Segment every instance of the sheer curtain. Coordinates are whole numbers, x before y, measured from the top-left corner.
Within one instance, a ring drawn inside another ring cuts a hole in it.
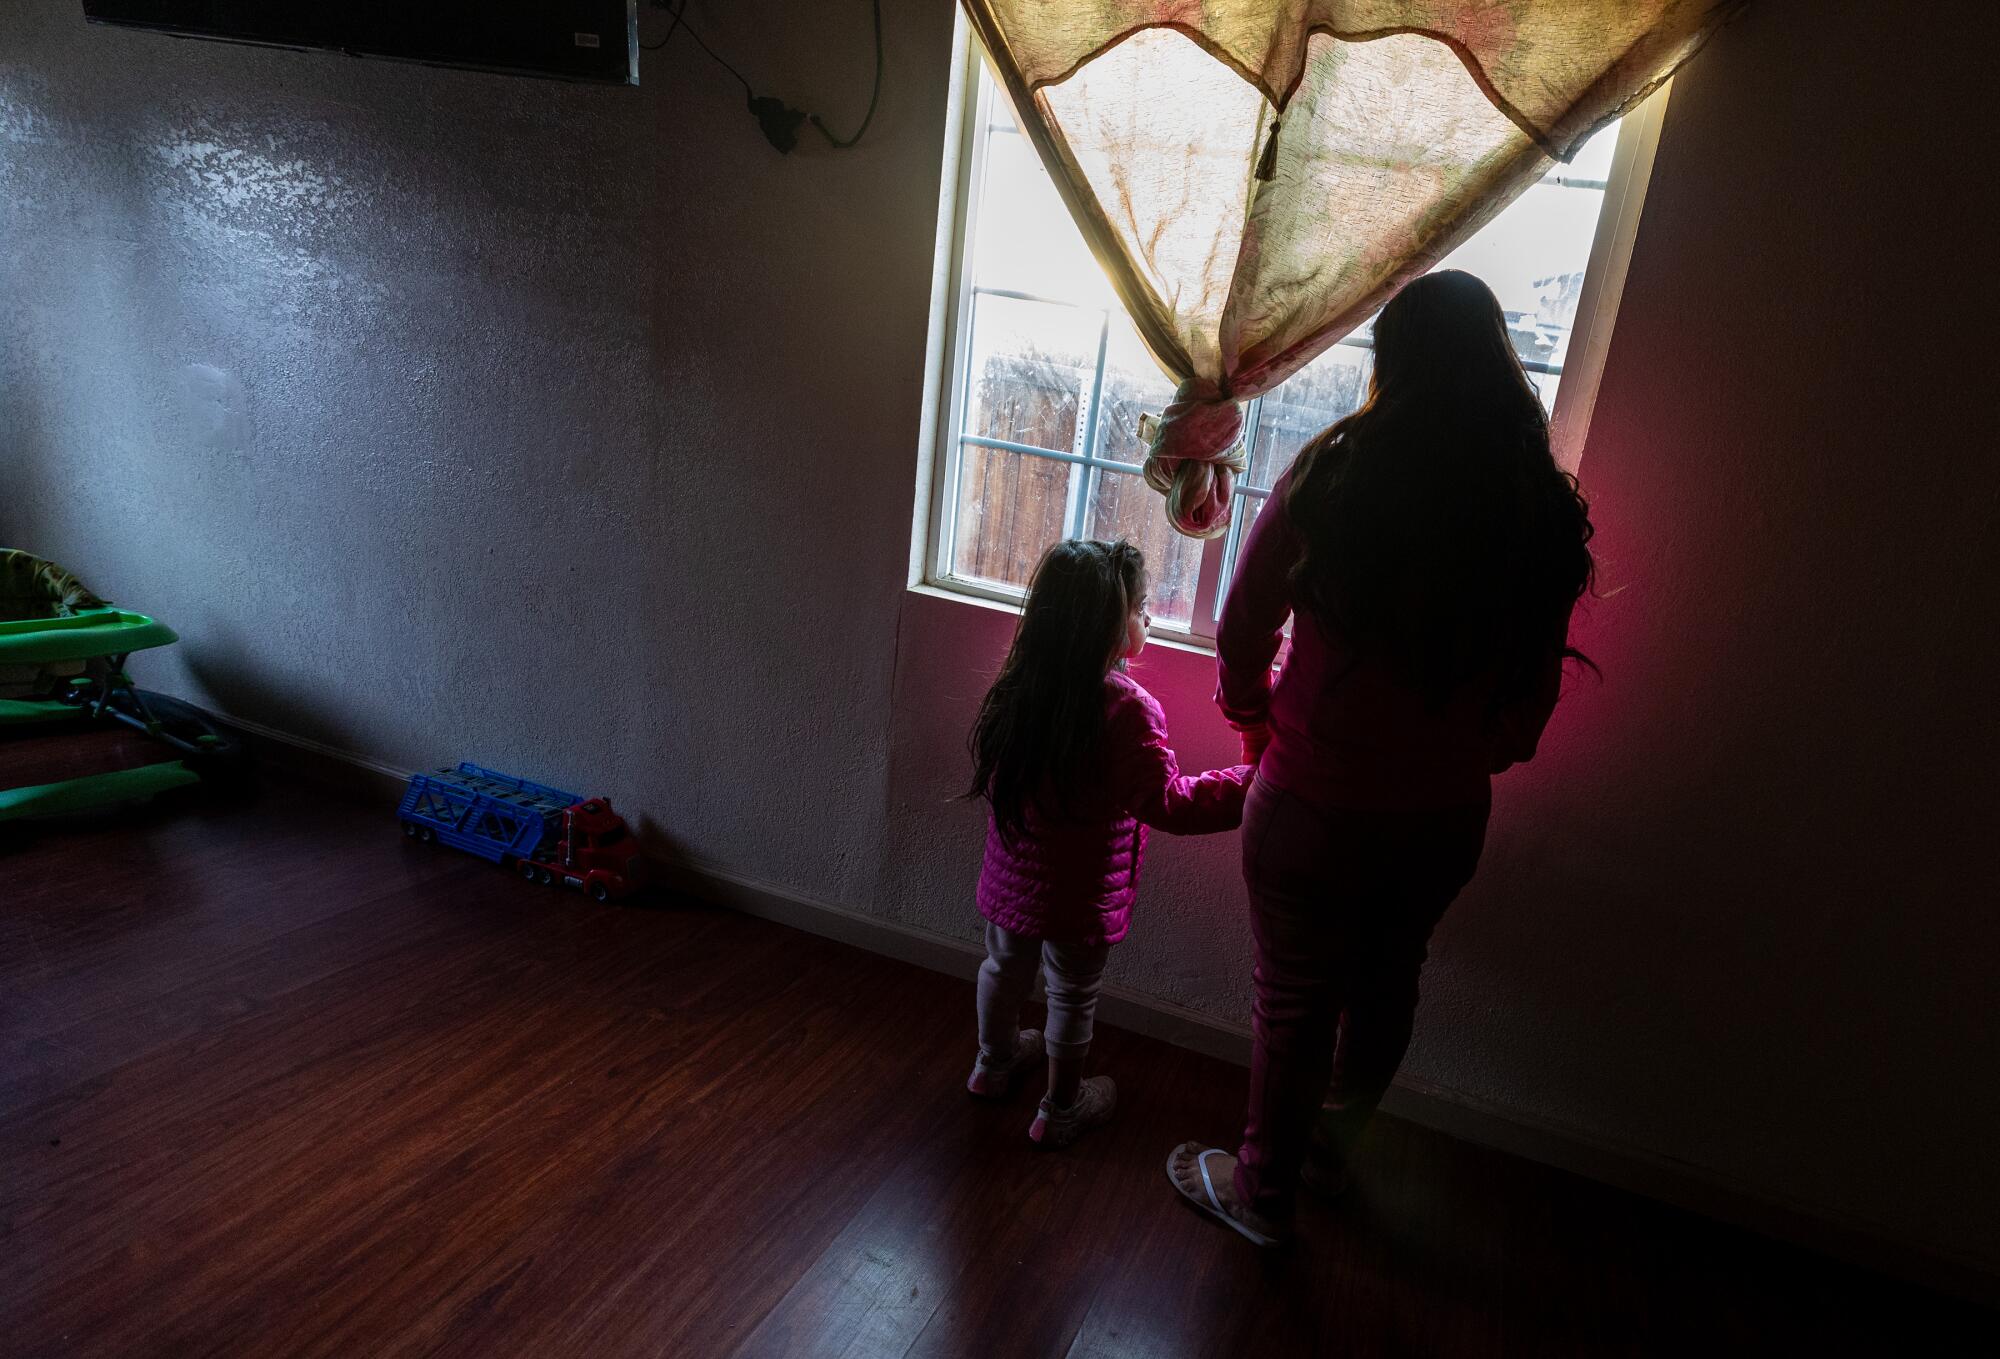
[[[1179,384],[1172,404],[1143,422],[1147,480],[1166,494],[1169,520],[1187,535],[1211,538],[1227,529],[1235,474],[1242,469],[1240,404],[1283,381],[1436,262],[1603,126],[1653,91],[1743,0],[963,0],[1023,126],[1153,355]]]

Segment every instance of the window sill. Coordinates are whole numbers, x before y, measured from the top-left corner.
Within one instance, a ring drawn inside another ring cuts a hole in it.
[[[926,580],[913,583],[907,587],[909,593],[1019,617],[1021,605]],[[1216,656],[1213,640],[1156,627],[1149,632],[1149,645],[1212,659]]]

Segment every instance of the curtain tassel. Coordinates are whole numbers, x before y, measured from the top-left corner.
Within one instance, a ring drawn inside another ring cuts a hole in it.
[[[1258,180],[1268,182],[1274,178],[1276,165],[1278,136],[1282,124],[1275,118],[1269,131],[1265,145],[1257,164],[1255,175]]]

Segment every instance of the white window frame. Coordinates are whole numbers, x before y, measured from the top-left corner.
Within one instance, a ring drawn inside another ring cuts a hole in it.
[[[1000,85],[977,78],[984,56],[959,14],[945,143],[919,465],[918,518],[913,530],[911,584],[1019,609],[1024,591],[953,575],[952,570],[952,494],[959,472],[972,328],[968,323],[974,296],[965,226],[977,217],[989,106]],[[1551,420],[1552,446],[1559,465],[1574,473],[1579,465],[1627,272],[1671,87],[1670,81],[1624,118],[1618,134]],[[1079,449],[1064,453],[978,437],[970,441],[1070,464],[1071,488],[1066,537],[1081,534],[1091,488],[1077,484],[1103,467],[1131,475],[1137,468],[1094,455],[1108,335],[1101,332],[1093,388],[1079,399]],[[1204,542],[1191,623],[1186,629],[1157,622],[1152,630],[1155,639],[1212,650],[1220,593],[1233,565],[1245,516],[1234,512],[1228,533]],[[990,295],[1097,310],[1072,301],[984,289]],[[1245,430],[1257,429],[1259,401],[1246,402]],[[1251,500],[1270,494],[1238,482],[1237,493]],[[1557,164],[1543,182],[1561,180],[1566,167]],[[1369,342],[1348,337],[1336,343],[1367,348]]]

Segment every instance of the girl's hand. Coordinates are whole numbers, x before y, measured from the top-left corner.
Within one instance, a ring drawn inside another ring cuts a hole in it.
[[[1256,765],[1270,741],[1270,732],[1267,724],[1240,731],[1243,762],[1247,764]]]

